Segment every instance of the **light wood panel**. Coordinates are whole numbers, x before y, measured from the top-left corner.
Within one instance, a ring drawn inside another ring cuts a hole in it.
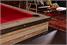
[[[23,29],[18,30],[10,33],[5,34],[0,37],[0,42],[1,40],[2,45],[9,45],[14,44],[18,42],[22,41],[34,36],[46,31],[48,31],[48,22],[40,24],[34,26]]]

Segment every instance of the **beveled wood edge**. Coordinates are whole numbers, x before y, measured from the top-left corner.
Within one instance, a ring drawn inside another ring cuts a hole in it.
[[[38,27],[37,26],[33,29],[34,28],[24,31],[24,34],[23,31],[20,31],[20,33],[17,32],[14,32],[15,34],[13,34],[13,36],[16,35],[16,36],[22,33],[23,33],[22,35],[23,35],[23,36],[20,35],[20,37],[23,37],[25,35],[26,35],[25,32],[29,31],[28,32],[29,34],[34,32],[42,31],[42,30],[45,31],[44,29],[46,28],[46,29],[48,29],[48,25],[47,24],[46,25],[43,25],[43,24],[39,24]],[[3,41],[2,43],[9,42],[10,39],[10,43],[12,40],[11,38],[12,36],[11,35],[6,36],[5,38],[3,36],[2,38],[1,41]],[[18,37],[15,37],[13,39],[14,40],[14,43],[16,39],[18,39]],[[6,38],[8,38],[9,40],[7,40]],[[44,26],[47,26],[44,28]],[[30,32],[31,30],[32,32]],[[10,38],[8,38],[9,36]],[[39,26],[39,25],[41,25]],[[40,28],[40,27],[42,27]],[[4,39],[2,40],[2,39]],[[37,28],[36,28],[37,27]],[[35,29],[35,30],[34,30]],[[5,39],[6,39],[6,40]],[[5,40],[5,41],[4,41]],[[13,43],[13,42],[12,43]]]

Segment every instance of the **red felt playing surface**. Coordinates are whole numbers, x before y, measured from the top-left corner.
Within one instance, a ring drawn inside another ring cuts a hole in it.
[[[9,22],[10,21],[17,20],[22,18],[25,19],[33,16],[32,15],[32,14],[27,13],[23,11],[19,11],[16,9],[11,8],[4,5],[1,5],[0,3],[1,7],[1,16],[0,20],[1,18],[1,23]]]

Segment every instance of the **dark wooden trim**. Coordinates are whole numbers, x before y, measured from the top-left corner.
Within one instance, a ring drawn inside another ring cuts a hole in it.
[[[21,29],[22,29],[33,26],[39,24],[43,23],[50,20],[50,18],[46,18],[46,19],[39,20],[37,21],[24,24],[13,27],[1,30],[1,35],[11,32]]]

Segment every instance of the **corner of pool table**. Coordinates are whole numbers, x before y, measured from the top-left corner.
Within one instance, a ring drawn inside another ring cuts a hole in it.
[[[37,13],[36,13],[22,9],[20,9],[16,7],[15,7],[5,4],[2,3],[1,5],[0,3],[1,7],[1,17],[2,15],[1,20],[1,25],[0,23],[1,27],[0,26],[1,30],[0,31],[1,31],[1,35],[0,39],[2,44],[5,45],[6,44],[7,45],[11,45],[17,43],[21,41],[23,41],[27,39],[37,35],[44,32],[48,31],[48,22],[50,19],[50,17],[49,16],[45,16],[41,14]]]

